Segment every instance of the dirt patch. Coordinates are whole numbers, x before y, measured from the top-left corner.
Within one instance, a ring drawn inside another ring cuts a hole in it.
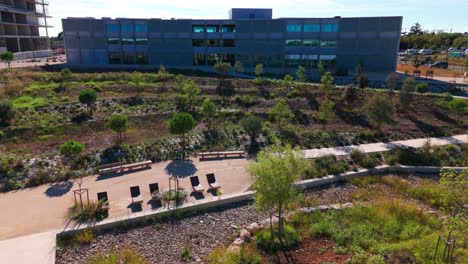
[[[335,252],[336,244],[332,241],[322,239],[318,239],[304,238],[301,244],[298,248],[290,250],[289,252],[280,253],[275,256],[267,257],[263,260],[266,262],[273,263],[284,263],[307,264],[336,263],[346,263],[352,256],[348,254],[339,254]]]

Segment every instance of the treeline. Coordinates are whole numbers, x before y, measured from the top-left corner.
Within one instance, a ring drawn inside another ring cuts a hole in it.
[[[407,32],[402,32],[402,35],[400,43],[400,49],[404,50],[407,49],[425,49],[423,48],[439,51],[447,50],[448,48],[453,47],[460,49],[462,47],[468,47],[468,36],[461,33],[448,33],[441,31],[423,31],[420,24],[417,23],[411,27],[411,29]]]

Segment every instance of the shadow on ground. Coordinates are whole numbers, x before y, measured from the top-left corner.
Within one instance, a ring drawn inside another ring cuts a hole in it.
[[[141,204],[139,203],[137,204],[134,203],[130,204],[127,208],[131,209],[131,211],[132,213],[141,212],[143,209]]]
[[[165,169],[166,173],[169,175],[181,178],[188,177],[193,175],[198,171],[196,167],[191,160],[176,160],[178,161],[173,161],[168,164]]]
[[[64,195],[70,191],[73,185],[73,182],[71,181],[68,181],[64,182],[56,183],[50,186],[49,187],[44,193],[49,197],[59,197]]]

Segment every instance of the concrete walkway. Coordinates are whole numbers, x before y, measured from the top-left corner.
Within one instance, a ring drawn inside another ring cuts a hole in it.
[[[328,148],[316,149],[312,149],[304,150],[304,154],[305,158],[310,159],[332,154],[338,156],[348,155],[352,150],[357,149],[364,153],[380,152],[384,152],[399,147],[408,147],[419,148],[423,146],[429,138],[431,146],[438,146],[452,144],[459,144],[468,143],[468,134],[462,134],[464,135],[459,135],[447,137],[439,137],[414,139],[408,140],[396,141],[385,143],[374,143],[358,145],[347,146]]]
[[[56,237],[55,232],[46,232],[0,241],[0,257],[1,263],[30,264],[53,264],[55,261],[55,255]]]

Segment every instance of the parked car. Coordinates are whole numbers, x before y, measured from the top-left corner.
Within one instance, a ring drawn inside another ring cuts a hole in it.
[[[468,55],[468,49],[465,50],[465,55]]]
[[[421,49],[419,52],[419,54],[426,55],[432,55],[432,50],[430,49]]]
[[[453,47],[451,47],[447,50],[450,52],[458,51],[457,50],[457,48]]]
[[[407,54],[414,55],[414,54],[418,54],[419,50],[415,49],[408,49],[404,52]]]
[[[460,48],[463,52],[464,51],[468,50],[468,47],[462,47]]]
[[[438,68],[447,69],[448,67],[448,62],[436,62],[434,63],[429,65],[430,68]]]

